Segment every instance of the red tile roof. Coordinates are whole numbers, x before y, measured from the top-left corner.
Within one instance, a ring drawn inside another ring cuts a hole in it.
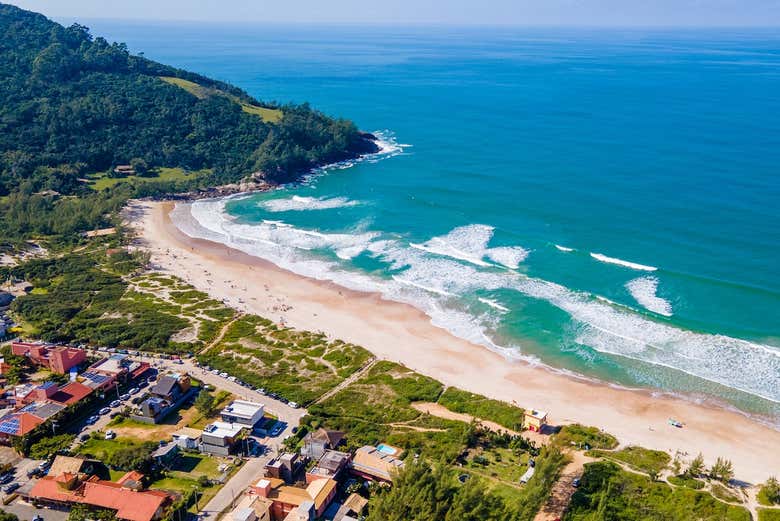
[[[17,436],[23,436],[31,431],[40,424],[44,422],[44,420],[27,412],[21,413],[11,413],[0,419],[0,432],[10,435]]]
[[[79,401],[86,397],[92,392],[91,388],[78,382],[70,382],[61,388],[50,397],[51,400],[66,405],[70,405]]]
[[[46,476],[39,480],[30,491],[29,496],[34,498],[67,503],[82,503],[103,508],[115,510],[118,518],[129,521],[151,521],[160,508],[172,497],[168,494],[160,491],[135,491],[127,489],[114,482],[98,480],[90,480],[86,482],[75,491],[68,491],[58,485],[56,477]]]

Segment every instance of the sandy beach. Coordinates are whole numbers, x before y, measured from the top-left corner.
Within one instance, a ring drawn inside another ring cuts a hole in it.
[[[431,324],[428,316],[408,305],[385,300],[374,294],[354,292],[329,283],[301,277],[262,260],[213,242],[191,238],[179,231],[168,217],[174,203],[136,202],[127,211],[128,218],[138,231],[138,245],[152,252],[152,263],[161,270],[182,278],[197,288],[244,311],[261,315],[293,327],[323,332],[329,336],[362,345],[380,358],[398,362],[450,385],[529,408],[548,410],[554,424],[577,422],[597,426],[617,436],[623,445],[636,444],[673,453],[678,450],[691,458],[701,451],[709,464],[720,456],[733,460],[737,479],[757,483],[780,473],[780,432],[756,422],[738,413],[667,396],[657,396],[645,391],[629,391],[565,376],[520,362],[512,362],[484,348],[462,340]],[[683,421],[686,427],[678,429],[667,424],[670,417]]]

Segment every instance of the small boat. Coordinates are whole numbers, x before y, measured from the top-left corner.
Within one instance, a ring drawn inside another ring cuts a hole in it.
[[[669,424],[673,426],[678,428],[682,428],[683,426],[684,425],[680,422],[674,419],[670,418],[668,421]]]

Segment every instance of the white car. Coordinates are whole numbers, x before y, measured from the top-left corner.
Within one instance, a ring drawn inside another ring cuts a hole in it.
[[[105,434],[105,439],[107,440],[111,440],[115,438],[116,438],[116,433],[112,430],[108,430]]]
[[[232,382],[236,382],[237,380],[235,376],[230,376],[226,378],[228,379],[228,380]]]
[[[220,377],[224,378],[228,378],[228,373],[224,372],[220,372],[219,375]]]
[[[301,406],[295,402],[289,402],[289,406],[294,409],[297,409]]]

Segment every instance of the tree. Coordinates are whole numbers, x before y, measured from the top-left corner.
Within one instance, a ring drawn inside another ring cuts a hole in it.
[[[780,482],[774,477],[770,477],[766,482],[762,488],[761,492],[766,498],[770,503],[776,504],[780,503]]]
[[[150,172],[147,162],[141,158],[134,158],[130,160],[130,164],[134,171],[136,175],[144,177],[148,175]]]
[[[709,476],[724,483],[728,483],[734,476],[732,461],[719,457],[718,458],[709,471]]]
[[[701,476],[705,470],[704,460],[703,456],[700,452],[691,462],[686,472],[690,476],[696,478]]]
[[[45,437],[30,446],[29,457],[36,459],[45,459],[52,455],[56,454],[61,451],[68,449],[74,440],[75,436],[71,434],[62,434],[54,436]]]
[[[204,417],[208,417],[212,416],[215,411],[215,402],[214,397],[211,393],[202,390],[198,395],[194,403],[194,404],[197,409]]]
[[[6,512],[4,510],[0,510],[0,521],[19,521],[18,516],[12,513]]]

